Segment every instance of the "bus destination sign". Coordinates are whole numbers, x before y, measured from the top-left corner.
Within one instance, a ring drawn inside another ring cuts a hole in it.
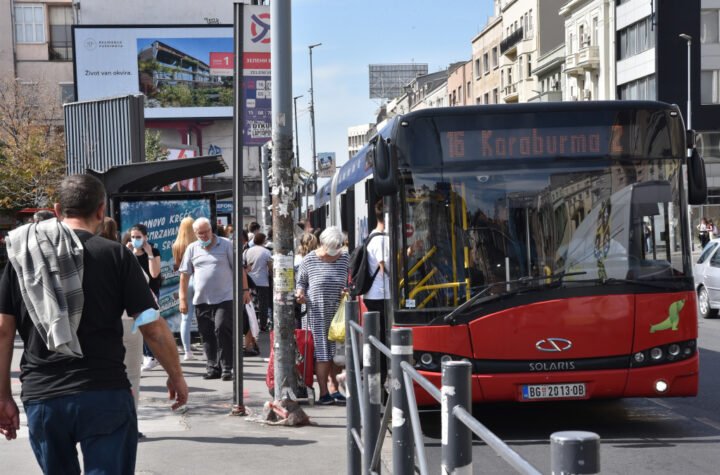
[[[478,130],[448,131],[443,134],[442,142],[444,154],[448,159],[503,159],[526,158],[587,157],[593,156],[622,155],[624,150],[622,141],[624,130],[623,126],[614,125],[609,127],[582,127]]]

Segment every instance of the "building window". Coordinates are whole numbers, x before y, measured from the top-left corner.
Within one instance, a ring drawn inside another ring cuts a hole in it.
[[[720,70],[703,70],[701,73],[701,104],[720,104]]]
[[[15,33],[16,43],[45,43],[44,14],[42,5],[32,4],[25,5],[16,5],[14,10],[15,14]]]
[[[528,31],[531,32],[532,32],[533,28],[533,24],[532,9],[529,10],[528,18],[529,16],[528,25]]]
[[[485,73],[486,74],[490,72],[489,65],[489,57],[487,52],[483,54],[483,69]]]
[[[656,87],[656,80],[654,75],[650,75],[628,83],[623,84],[618,87],[618,95],[620,100],[655,100],[657,96]]]
[[[489,100],[489,93],[485,93],[484,96],[484,104],[488,104],[490,103]]]
[[[598,17],[593,17],[592,22],[592,45],[598,46],[599,42],[599,21]]]
[[[719,17],[717,8],[712,10],[701,10],[701,23],[700,42],[704,44],[720,43],[719,26]]]
[[[618,49],[619,47],[618,56],[620,60],[625,59],[655,47],[655,29],[651,26],[651,17],[646,18],[623,29],[618,32],[619,40]]]
[[[61,83],[60,85],[61,103],[64,104],[68,103],[75,102],[74,84],[70,83]]]
[[[481,69],[480,60],[479,58],[474,61],[474,65],[475,75],[476,79],[480,77],[481,73]]]
[[[498,47],[493,47],[492,50],[492,66],[495,70],[497,68],[499,64],[498,59]]]
[[[568,54],[572,54],[573,52],[573,35],[571,32],[568,37],[567,44],[567,50]]]
[[[493,103],[498,104],[499,102],[498,90],[499,89],[495,88],[493,90]]]
[[[578,31],[578,38],[580,43],[579,47],[582,48],[586,46],[587,46],[587,40],[585,36],[585,30],[584,25],[580,24]]]
[[[72,7],[59,7],[49,6],[50,39],[49,46],[49,60],[61,60],[68,61],[72,60],[72,36],[73,12]]]
[[[527,59],[527,77],[530,78],[532,77],[532,58],[530,54],[528,54]]]
[[[471,92],[471,83],[469,80],[466,85],[466,103],[470,104]]]

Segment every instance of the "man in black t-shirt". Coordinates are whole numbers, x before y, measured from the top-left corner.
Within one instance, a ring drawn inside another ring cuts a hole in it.
[[[22,399],[27,417],[31,446],[44,473],[64,470],[80,473],[75,445],[81,443],[85,471],[104,473],[134,473],[137,444],[137,418],[123,361],[125,351],[122,343],[123,327],[120,319],[124,310],[135,319],[143,310],[158,307],[135,257],[122,245],[95,235],[102,222],[105,211],[105,192],[102,183],[91,175],[75,175],[64,179],[59,190],[59,203],[55,205],[56,213],[82,244],[82,286],[84,301],[80,322],[75,332],[82,351],[82,358],[50,350],[33,323],[22,295],[18,273],[14,265],[8,264],[0,280],[0,433],[11,441],[19,428],[19,412],[10,390],[10,366],[16,329],[25,344],[21,363]],[[169,376],[167,384],[174,410],[187,402],[188,390],[181,369],[174,340],[163,318],[139,327]]]

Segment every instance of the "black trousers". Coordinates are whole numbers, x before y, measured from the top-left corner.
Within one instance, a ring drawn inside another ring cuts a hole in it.
[[[207,360],[207,371],[231,372],[233,368],[233,302],[229,300],[216,304],[197,304],[195,309],[199,332],[202,337],[204,350]]]

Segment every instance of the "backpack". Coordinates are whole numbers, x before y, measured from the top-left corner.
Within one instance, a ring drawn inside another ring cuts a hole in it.
[[[352,252],[349,258],[349,272],[351,281],[349,287],[350,296],[355,297],[365,294],[369,291],[380,269],[379,266],[371,276],[369,269],[367,247],[370,241],[377,236],[385,235],[385,233],[371,233],[366,239],[363,244],[355,248]]]

